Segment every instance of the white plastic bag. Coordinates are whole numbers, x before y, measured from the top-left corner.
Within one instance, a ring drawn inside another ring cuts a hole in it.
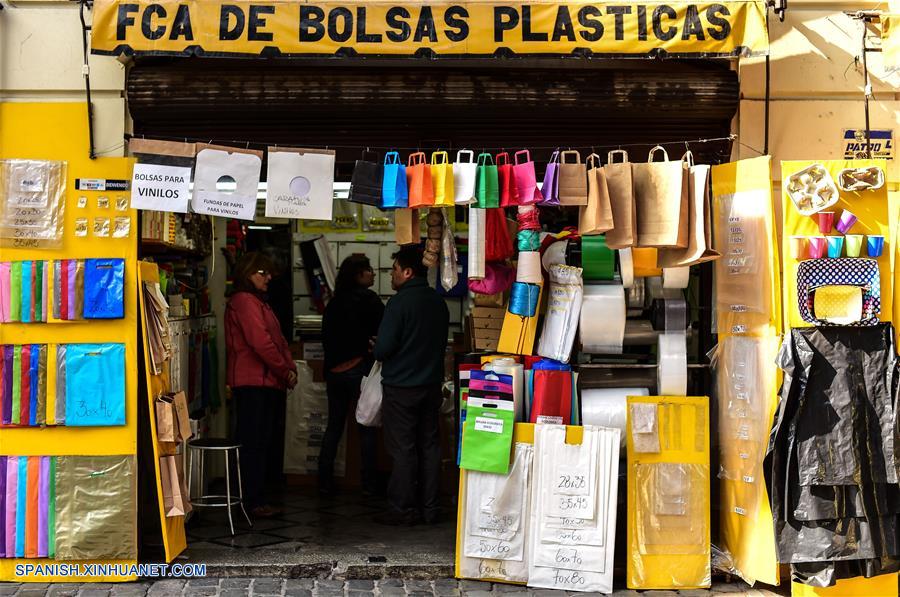
[[[458,262],[456,246],[454,234],[449,221],[446,209],[442,209],[444,220],[444,224],[442,236],[441,260],[441,284],[445,291],[449,291],[457,285],[458,281]]]
[[[370,371],[369,375],[362,378],[360,397],[358,401],[356,412],[356,419],[358,423],[365,426],[374,427],[381,426],[382,386],[381,363],[377,360]]]

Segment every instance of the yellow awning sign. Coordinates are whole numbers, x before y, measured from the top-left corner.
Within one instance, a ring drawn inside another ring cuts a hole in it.
[[[663,54],[674,57],[735,57],[766,54],[769,48],[763,0],[727,2],[678,2],[610,3],[534,1],[529,3],[484,1],[455,3],[338,2],[157,0],[95,0],[91,47],[94,54],[175,55],[271,57],[354,56],[409,56],[419,54],[440,56],[553,55],[643,57]]]

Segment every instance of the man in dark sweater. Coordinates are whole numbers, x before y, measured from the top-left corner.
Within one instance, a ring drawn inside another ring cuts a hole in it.
[[[393,257],[392,286],[398,293],[387,303],[374,348],[374,358],[382,362],[383,404],[383,418],[386,446],[393,460],[393,468],[388,489],[389,512],[375,519],[379,522],[395,525],[416,524],[420,519],[416,496],[421,496],[422,514],[426,523],[433,523],[438,517],[440,454],[438,425],[444,375],[443,366],[448,334],[449,312],[445,302],[426,282],[427,268],[423,265],[421,248],[408,246],[400,249]]]

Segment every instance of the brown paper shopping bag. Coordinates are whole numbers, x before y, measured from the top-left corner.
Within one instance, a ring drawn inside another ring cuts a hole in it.
[[[689,203],[688,219],[689,223],[689,238],[688,247],[684,249],[660,249],[658,253],[658,267],[676,267],[693,265],[716,259],[720,256],[719,252],[713,249],[711,231],[711,213],[709,180],[710,166],[706,165],[694,165],[692,153],[688,151],[682,159],[688,169]]]
[[[176,460],[179,456],[164,456],[159,459],[160,476],[163,496],[165,516],[169,517],[182,516],[186,513],[182,493],[182,486],[178,478]]]
[[[189,440],[192,435],[186,397],[185,393],[183,391],[172,394],[172,402],[174,407],[176,422],[176,441],[180,442]]]
[[[559,204],[565,206],[586,205],[588,198],[588,187],[585,164],[581,163],[581,157],[578,151],[571,150],[561,152],[560,157],[558,194]]]
[[[587,204],[579,209],[579,233],[583,235],[592,235],[601,234],[614,228],[614,221],[606,177],[597,154],[592,154],[586,159],[588,192]]]
[[[418,209],[398,209],[394,211],[395,225],[395,241],[397,245],[416,244],[420,243],[421,238],[418,213]]]
[[[157,440],[161,442],[176,442],[176,422],[174,406],[171,399],[165,396],[159,396],[155,402],[156,420]]]
[[[615,226],[607,232],[606,237],[608,247],[615,249],[629,248],[635,245],[635,238],[636,218],[633,191],[632,165],[628,160],[628,154],[623,150],[617,150],[608,153],[608,164],[602,168],[606,179],[611,207]],[[614,158],[618,155],[622,156],[623,161],[617,163]]]
[[[682,161],[670,161],[664,148],[657,146],[650,150],[647,163],[636,163],[632,165],[635,207],[637,218],[636,240],[639,247],[673,248],[687,248],[689,239],[688,202],[688,177]],[[657,153],[661,153],[664,158],[663,162],[652,162]]]
[[[190,493],[188,488],[184,471],[184,456],[180,454],[174,457],[177,478],[181,496],[183,509],[186,514],[192,511],[192,506],[190,500]]]

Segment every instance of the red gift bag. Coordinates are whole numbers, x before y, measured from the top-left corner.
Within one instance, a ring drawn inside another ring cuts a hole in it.
[[[496,155],[496,162],[498,173],[498,185],[499,191],[500,207],[509,207],[518,205],[517,193],[512,170],[513,166],[509,161],[509,157],[507,152],[503,152]]]
[[[530,423],[562,424],[567,425],[571,424],[573,377],[572,371],[542,370],[533,370],[533,397],[530,414]]]

